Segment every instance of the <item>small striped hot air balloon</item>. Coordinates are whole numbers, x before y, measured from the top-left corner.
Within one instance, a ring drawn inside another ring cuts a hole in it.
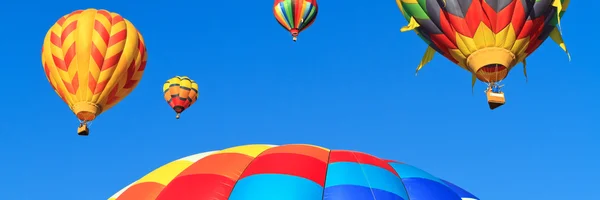
[[[275,0],[274,7],[273,11],[276,19],[281,26],[291,33],[293,41],[297,41],[299,33],[311,26],[315,20],[317,16],[318,12],[318,6],[316,0]]]
[[[71,109],[80,121],[78,135],[89,135],[87,124],[112,107],[133,91],[141,79],[146,65],[147,55],[146,48],[142,36],[132,23],[118,14],[104,10],[89,9],[85,10],[78,10],[62,17],[52,26],[45,37],[42,52],[42,63],[47,78],[54,90]]]
[[[407,31],[414,30],[429,46],[417,69],[418,72],[426,63],[431,61],[436,51],[472,74],[472,83],[473,87],[477,79],[489,85],[486,91],[488,98],[488,102],[491,109],[495,109],[505,103],[504,93],[500,91],[501,87],[498,83],[507,77],[509,71],[519,63],[523,63],[524,71],[526,77],[526,58],[530,55],[550,36],[564,51],[568,53],[559,29],[560,21],[568,6],[570,0],[429,0],[396,0],[398,6],[409,24],[400,30]]]
[[[198,84],[186,76],[175,76],[167,81],[163,86],[163,91],[165,99],[169,105],[176,113],[176,119],[179,119],[182,112],[187,109],[197,101],[199,93],[198,90]]]
[[[316,146],[303,144],[294,144],[277,146],[255,144],[196,154],[169,163],[149,173],[113,195],[109,200],[239,200],[276,200],[280,199],[291,200],[365,200],[369,199],[384,200],[479,200],[474,195],[449,182],[434,176],[422,170],[407,164],[379,158],[365,153],[343,150],[331,150]]]

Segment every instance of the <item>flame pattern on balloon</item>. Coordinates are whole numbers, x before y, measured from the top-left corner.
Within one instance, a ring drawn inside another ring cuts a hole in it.
[[[477,200],[478,198],[453,184],[433,176],[427,172],[406,164],[378,158],[365,153],[342,150],[331,150],[316,146],[303,144],[294,144],[277,146],[256,144],[235,147],[193,155],[169,163],[155,170],[113,195],[109,200],[257,200],[285,199],[290,200],[363,200],[367,199],[388,200],[407,200],[411,199],[428,200]]]
[[[430,46],[417,69],[417,73],[426,63],[431,61],[436,51],[461,67],[473,73],[473,85],[477,79],[485,82],[496,82],[505,78],[512,67],[521,62],[526,65],[525,59],[539,47],[549,35],[568,54],[560,32],[557,26],[569,3],[569,0],[396,0],[397,4],[409,25],[401,29],[401,31],[413,30]]]
[[[186,76],[177,76],[170,79],[163,85],[163,89],[164,97],[167,102],[176,113],[177,113],[176,118],[179,119],[181,113],[188,108],[197,101],[199,93],[198,91],[199,89],[197,83]]]
[[[313,24],[317,16],[318,12],[318,6],[316,0],[275,0],[273,11],[276,19],[282,27],[289,31],[292,35],[294,41],[296,41],[298,36],[300,32],[304,30]]]
[[[142,76],[147,62],[147,53],[143,38],[133,24],[119,15],[105,10],[89,9],[85,10],[78,10],[62,17],[51,27],[45,38],[42,51],[42,63],[46,76],[52,87],[61,98],[68,105],[81,121],[90,121],[95,119],[98,115],[112,107],[134,90]]]

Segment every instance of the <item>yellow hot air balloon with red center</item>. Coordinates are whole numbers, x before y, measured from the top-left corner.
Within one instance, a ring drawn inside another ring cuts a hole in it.
[[[191,106],[197,101],[199,94],[198,90],[199,90],[198,84],[193,80],[186,76],[175,76],[163,84],[163,92],[165,100],[169,105],[176,113],[176,119],[179,119],[182,112],[187,109]]]
[[[47,78],[54,90],[70,108],[81,122],[78,129],[78,135],[89,135],[87,124],[99,115],[112,107],[133,91],[141,79],[146,65],[147,55],[146,48],[142,36],[132,23],[118,14],[104,10],[88,9],[86,10],[78,10],[62,17],[52,26],[45,37],[42,52],[42,63]]]

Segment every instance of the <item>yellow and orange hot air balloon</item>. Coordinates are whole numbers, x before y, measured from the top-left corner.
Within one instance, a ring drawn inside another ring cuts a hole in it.
[[[46,76],[54,90],[70,108],[81,122],[78,131],[79,135],[89,135],[87,123],[93,120],[99,115],[112,107],[134,90],[142,77],[145,68],[147,57],[146,48],[142,36],[132,23],[118,14],[104,10],[89,9],[85,10],[78,10],[62,17],[52,26],[45,37],[42,52],[42,63]]]
[[[176,119],[179,119],[182,112],[188,108],[197,101],[199,93],[198,90],[199,88],[197,83],[186,76],[175,76],[167,81],[163,86],[163,91],[164,97],[167,102],[172,109],[176,112]]]

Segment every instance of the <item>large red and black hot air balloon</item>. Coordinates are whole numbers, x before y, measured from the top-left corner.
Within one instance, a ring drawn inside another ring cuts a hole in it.
[[[430,61],[436,51],[462,68],[472,73],[472,84],[474,85],[477,79],[489,85],[487,91],[490,108],[493,109],[505,103],[504,94],[500,89],[499,82],[505,79],[511,69],[519,63],[526,64],[525,59],[530,55],[550,36],[563,50],[567,51],[558,27],[561,18],[568,6],[570,0],[418,0],[396,0],[397,4],[405,18],[409,22],[408,26],[402,28],[401,31],[414,30],[429,46],[419,66],[417,71]]]

